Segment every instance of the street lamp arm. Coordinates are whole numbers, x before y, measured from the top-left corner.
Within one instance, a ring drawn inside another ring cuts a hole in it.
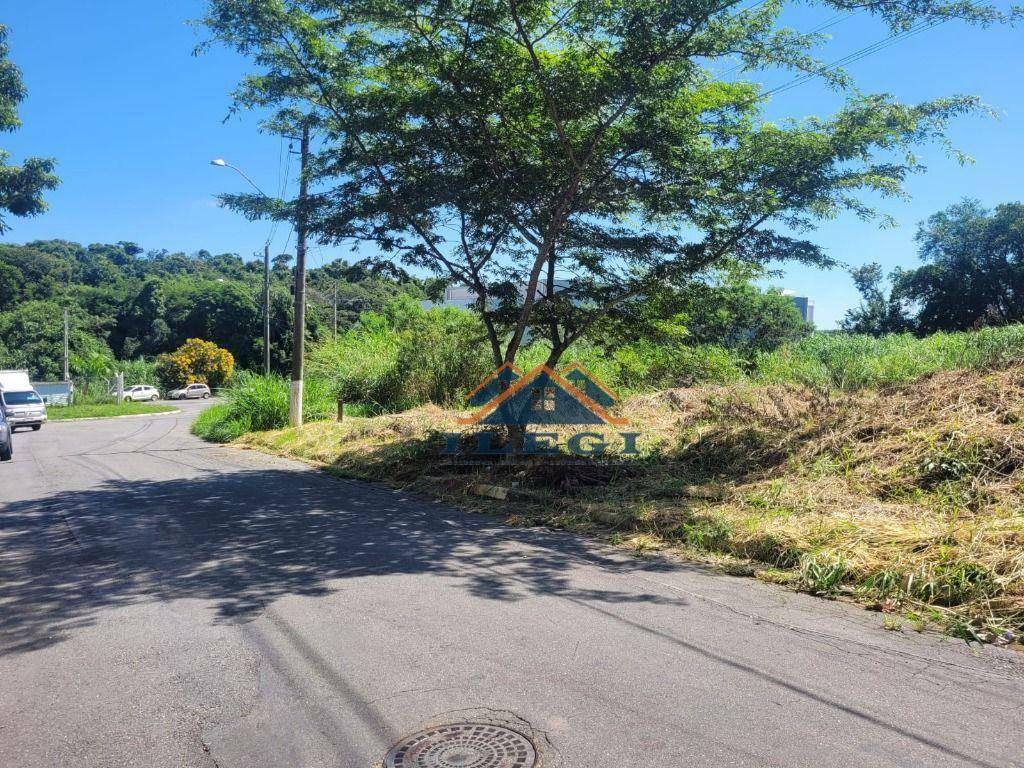
[[[218,159],[211,160],[211,165],[232,169],[244,178],[259,194],[265,198],[270,199],[268,195],[243,171],[238,167],[226,162],[222,159],[218,158]]]

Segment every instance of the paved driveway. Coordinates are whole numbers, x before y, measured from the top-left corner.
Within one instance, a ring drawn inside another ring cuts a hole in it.
[[[623,768],[658,766],[1024,766],[1024,667],[1016,655],[988,647],[974,656],[964,644],[935,636],[883,632],[879,615],[676,563],[631,559],[559,533],[513,529],[375,486],[332,480],[297,463],[200,443],[187,430],[201,403],[186,403],[182,414],[47,425],[40,433],[17,433],[16,460],[0,467],[0,766],[238,766],[372,766],[396,738],[430,724],[467,718],[509,724],[532,735],[544,754],[544,766]]]

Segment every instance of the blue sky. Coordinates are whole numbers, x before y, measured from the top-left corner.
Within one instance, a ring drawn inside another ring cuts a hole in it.
[[[16,161],[27,154],[57,157],[63,186],[48,196],[51,210],[37,219],[13,220],[7,243],[58,237],[84,243],[132,240],[145,247],[188,251],[238,252],[246,258],[262,247],[271,226],[248,222],[214,204],[215,193],[244,190],[245,182],[229,171],[209,166],[209,159],[222,156],[243,168],[268,192],[280,188],[287,163],[287,146],[275,137],[259,134],[256,114],[227,117],[231,90],[246,69],[246,61],[221,49],[195,57],[191,54],[202,33],[185,23],[202,12],[199,0],[167,2],[52,0],[44,4],[6,1],[1,20],[10,27],[11,57],[23,71],[29,95],[21,110],[24,128],[0,138]],[[887,231],[848,215],[824,224],[810,236],[838,260],[855,265],[875,260],[890,268],[916,264],[913,236],[919,220],[967,195],[990,206],[1022,198],[1020,181],[1024,173],[1024,54],[1020,29],[1000,28],[981,30],[951,21],[896,44],[848,67],[863,91],[888,92],[908,102],[957,93],[977,94],[1002,113],[999,119],[973,117],[957,120],[950,133],[955,144],[976,160],[963,167],[937,147],[924,147],[920,154],[930,170],[907,183],[910,201],[882,201],[881,208],[901,224]],[[858,299],[848,274],[792,267],[771,282],[814,298],[819,326],[831,328]],[[827,31],[834,37],[819,54],[828,62],[886,37],[889,31],[864,13],[842,18]],[[776,96],[766,112],[771,119],[831,114],[841,103],[837,96],[813,82]],[[786,16],[791,26],[804,32],[839,15],[835,10],[801,8]],[[311,257],[313,267],[346,249],[314,248]],[[283,251],[288,232],[283,225],[275,232],[274,251]],[[771,86],[787,81],[790,76],[773,74],[763,78]]]

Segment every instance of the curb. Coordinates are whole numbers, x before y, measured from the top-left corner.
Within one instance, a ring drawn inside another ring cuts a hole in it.
[[[171,411],[167,411],[151,413],[131,414],[109,416],[87,417],[81,417],[66,419],[47,420],[46,425],[89,421],[139,418],[168,416],[183,413],[182,409],[177,408]]]

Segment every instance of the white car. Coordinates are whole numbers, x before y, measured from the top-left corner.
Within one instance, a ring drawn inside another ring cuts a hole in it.
[[[123,397],[124,401],[156,401],[160,397],[159,392],[155,387],[147,385],[135,385],[124,390]]]

